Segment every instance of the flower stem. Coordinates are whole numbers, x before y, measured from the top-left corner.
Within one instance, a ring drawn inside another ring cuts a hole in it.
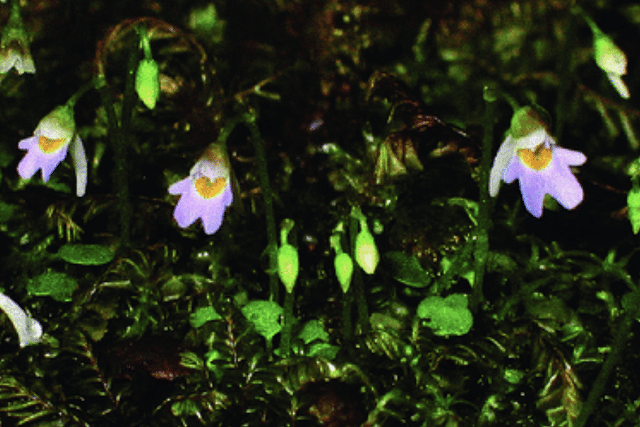
[[[570,111],[570,103],[573,98],[570,94],[571,89],[572,73],[572,53],[574,48],[577,44],[576,39],[576,22],[577,20],[575,16],[571,16],[565,30],[565,39],[561,50],[562,54],[558,62],[558,69],[559,80],[556,111],[555,110],[556,119],[555,136],[558,143],[562,142],[564,127],[566,120],[567,112]]]
[[[293,289],[292,292],[285,292],[284,311],[284,322],[281,334],[280,353],[280,357],[285,358],[289,357],[291,348],[291,340],[292,328],[294,320],[293,307],[295,298]]]
[[[67,107],[74,108],[77,101],[86,93],[90,90],[95,88],[98,89],[102,80],[98,77],[95,78],[81,86],[69,99],[65,104]]]
[[[257,117],[255,112],[252,108],[245,116],[245,122],[249,129],[256,156],[256,160],[258,176],[265,206],[265,212],[267,231],[267,252],[269,259],[269,278],[270,300],[277,302],[279,298],[279,291],[277,273],[278,266],[277,259],[277,249],[278,245],[275,218],[273,207],[273,197],[269,181],[266,154],[263,140],[256,122]]]
[[[131,49],[128,61],[124,95],[120,122],[119,137],[113,142],[115,166],[114,169],[114,182],[119,201],[120,237],[121,243],[124,248],[128,247],[130,243],[132,210],[128,182],[128,152],[131,138],[130,133],[131,122],[133,114],[133,109],[138,96],[135,93],[135,72],[137,68],[139,49],[138,43],[132,43]]]
[[[358,312],[358,323],[361,329],[362,333],[366,333],[369,328],[369,321],[368,308],[366,298],[364,291],[363,276],[360,268],[355,268],[354,270],[351,288],[353,293],[352,294],[355,298],[356,305]],[[351,215],[349,219],[349,231],[350,235],[351,251],[353,259],[356,259],[356,242],[361,220],[355,215]],[[363,219],[364,217],[360,212]]]
[[[476,240],[474,257],[475,264],[473,290],[471,295],[470,306],[473,311],[479,307],[483,301],[483,281],[489,250],[489,230],[492,226],[491,217],[492,206],[493,202],[489,194],[489,177],[491,168],[493,135],[495,115],[495,98],[484,96],[485,102],[485,110],[483,143],[482,156],[480,168],[480,183],[479,187],[480,199],[478,218],[478,225],[476,228]],[[485,88],[485,92],[492,89]]]

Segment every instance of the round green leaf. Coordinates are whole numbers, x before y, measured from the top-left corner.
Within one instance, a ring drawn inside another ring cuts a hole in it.
[[[281,329],[279,319],[283,312],[283,309],[276,302],[261,300],[256,300],[250,302],[242,308],[242,313],[248,320],[254,324],[257,332],[268,340],[271,340]]]
[[[31,295],[40,296],[49,296],[57,301],[64,302],[71,301],[72,294],[78,285],[75,279],[63,273],[57,272],[47,272],[30,280],[27,284],[27,290]]]
[[[114,257],[114,254],[112,250],[104,246],[89,244],[68,244],[61,247],[58,253],[58,256],[67,262],[74,264],[85,265],[101,265],[111,262]]]

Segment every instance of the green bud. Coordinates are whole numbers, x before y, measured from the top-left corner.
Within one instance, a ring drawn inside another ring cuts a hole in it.
[[[345,294],[349,289],[351,280],[353,272],[353,262],[350,256],[346,253],[339,253],[335,258],[334,263],[335,267],[336,275],[343,291]]]
[[[594,43],[594,54],[597,65],[604,71],[608,73],[612,73],[618,75],[622,75],[626,74],[627,60],[626,56],[622,50],[616,45],[611,38],[603,34],[596,36]]]
[[[292,293],[299,271],[299,263],[297,250],[291,244],[283,244],[278,251],[278,274],[288,293]]]
[[[634,234],[637,234],[640,229],[640,187],[637,181],[635,181],[631,190],[629,191],[627,199],[628,209],[628,214],[633,230]]]
[[[380,258],[375,242],[365,222],[361,220],[361,226],[362,228],[356,238],[355,253],[356,260],[359,266],[368,274],[373,274],[379,262]]]
[[[149,109],[154,109],[160,93],[159,72],[157,63],[152,59],[142,59],[139,63],[136,75],[136,91],[140,98]]]

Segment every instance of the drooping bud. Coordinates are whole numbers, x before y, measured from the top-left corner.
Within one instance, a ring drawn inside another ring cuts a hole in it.
[[[349,289],[354,267],[353,262],[351,258],[348,254],[343,252],[337,255],[334,260],[334,264],[337,277],[342,289],[344,293],[347,293]]]
[[[278,251],[278,274],[288,293],[292,293],[299,271],[299,263],[297,250],[291,244],[285,244],[280,247]]]
[[[139,63],[136,75],[136,92],[140,98],[149,109],[154,109],[160,94],[159,72],[158,65],[154,59],[142,59]]]
[[[629,191],[627,199],[628,209],[628,214],[632,227],[634,234],[638,234],[640,230],[640,186],[638,183],[638,179],[634,177],[633,188]]]
[[[278,260],[278,274],[288,293],[292,292],[299,273],[299,263],[297,249],[287,242],[289,232],[290,232],[294,225],[294,221],[290,219],[286,219],[282,222],[280,235],[281,245],[278,251],[277,262]]]
[[[596,63],[602,70],[606,72],[607,76],[622,98],[627,99],[630,97],[629,91],[621,76],[626,74],[627,60],[625,53],[614,43],[612,39],[603,33],[600,33],[595,35],[594,46],[594,54]]]
[[[368,274],[373,274],[379,262],[380,258],[378,250],[373,237],[369,231],[366,220],[360,220],[361,230],[356,237],[355,250],[355,255],[358,265]]]

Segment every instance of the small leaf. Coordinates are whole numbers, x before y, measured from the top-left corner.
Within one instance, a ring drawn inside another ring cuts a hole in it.
[[[77,281],[73,278],[63,273],[55,272],[47,272],[30,280],[27,285],[27,290],[31,295],[38,296],[49,296],[57,301],[64,302],[71,301],[71,295],[78,285]]]
[[[220,319],[222,318],[216,311],[213,307],[210,306],[206,307],[199,307],[196,312],[191,314],[190,319],[191,326],[195,328],[199,328],[200,327],[209,321]]]
[[[408,286],[419,288],[423,288],[428,286],[431,284],[432,278],[424,271],[415,257],[409,256],[401,252],[394,252],[385,253],[385,258],[389,263],[393,272],[393,278]]]
[[[320,320],[315,319],[310,321],[306,323],[302,330],[299,334],[298,337],[303,340],[306,345],[316,340],[327,341],[329,340],[329,335],[326,331],[323,324]]]
[[[63,246],[62,246],[58,252],[58,256],[67,262],[80,265],[102,265],[111,262],[114,257],[114,254],[112,250],[104,246],[88,244],[68,244]]]
[[[255,300],[250,302],[241,309],[243,314],[249,321],[253,323],[256,330],[260,335],[264,336],[267,340],[271,340],[282,328],[279,322],[280,317],[283,313],[283,309],[276,302],[261,300]]]

